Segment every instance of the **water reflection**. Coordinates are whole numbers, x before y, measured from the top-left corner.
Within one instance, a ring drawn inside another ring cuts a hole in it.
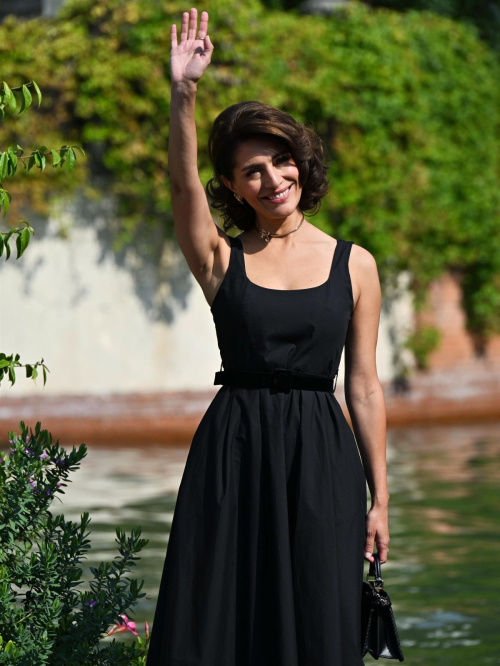
[[[500,635],[498,630],[500,543],[500,527],[498,519],[500,467],[500,422],[390,429],[387,440],[391,537],[389,559],[383,566],[384,585],[391,596],[406,662],[413,665],[468,666],[472,664],[500,664]],[[63,505],[56,503],[54,511],[60,510],[74,520],[85,510],[91,511],[92,549],[86,566],[114,557],[114,529],[118,525],[127,531],[138,524],[142,526],[144,536],[150,540],[133,575],[144,580],[147,597],[142,599],[133,617],[137,622],[152,621],[175,503],[175,499],[188,451],[187,447],[148,447],[122,450],[93,447],[63,498]],[[367,654],[365,662],[375,661]]]

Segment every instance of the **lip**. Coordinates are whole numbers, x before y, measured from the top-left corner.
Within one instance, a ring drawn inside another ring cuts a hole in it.
[[[266,197],[262,198],[272,204],[279,204],[285,202],[289,197],[291,192],[291,188],[293,184],[290,185],[277,192],[273,193],[273,195],[278,194],[287,190],[288,189],[289,190],[286,196],[276,200],[272,200]]]

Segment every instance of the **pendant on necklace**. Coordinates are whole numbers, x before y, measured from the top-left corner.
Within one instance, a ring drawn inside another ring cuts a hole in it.
[[[268,244],[271,238],[271,232],[268,232],[270,231],[264,229],[260,229],[259,232],[260,235]]]

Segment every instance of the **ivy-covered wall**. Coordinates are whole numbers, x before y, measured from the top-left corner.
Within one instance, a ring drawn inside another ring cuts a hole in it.
[[[464,303],[470,329],[480,338],[500,331],[500,67],[498,60],[472,28],[429,12],[374,10],[356,1],[327,18],[266,9],[256,0],[201,0],[196,8],[210,11],[210,36],[216,48],[212,63],[199,85],[197,111],[200,174],[204,183],[211,175],[206,152],[207,134],[216,115],[229,104],[246,99],[257,99],[284,109],[319,130],[333,159],[330,176],[331,190],[314,222],[332,235],[354,240],[376,256],[382,281],[386,284],[407,268],[418,306],[430,281],[449,269],[462,275]],[[14,196],[7,220],[14,224],[28,204],[41,213],[48,211],[52,197],[63,197],[79,186],[89,195],[114,194],[120,198],[122,227],[116,245],[133,242],[137,233],[147,234],[147,225],[163,225],[172,233],[167,163],[169,103],[169,26],[178,23],[186,5],[174,0],[71,0],[57,18],[21,22],[8,18],[0,27],[1,78],[13,86],[34,78],[44,93],[42,109],[8,122],[0,131],[0,148],[20,142],[24,148],[70,143],[84,146],[88,159],[80,159],[74,172],[61,176],[56,169],[3,184]]]

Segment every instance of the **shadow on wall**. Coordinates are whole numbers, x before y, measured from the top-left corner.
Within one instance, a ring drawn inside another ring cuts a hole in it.
[[[35,229],[35,236],[22,262],[10,262],[6,269],[19,271],[22,293],[30,297],[35,282],[49,262],[54,278],[70,277],[64,288],[71,290],[70,303],[75,307],[84,299],[90,296],[88,271],[110,262],[130,275],[135,293],[149,321],[172,324],[178,309],[186,309],[193,288],[200,288],[194,282],[188,266],[171,232],[167,234],[165,225],[152,225],[145,222],[135,229],[129,243],[120,250],[115,250],[115,241],[122,228],[115,212],[117,203],[110,197],[103,197],[95,202],[78,194],[71,199],[67,199],[54,206],[52,216],[47,219],[26,210],[25,217]],[[111,286],[102,283],[102,290]],[[55,289],[62,289],[61,285],[54,284]]]

